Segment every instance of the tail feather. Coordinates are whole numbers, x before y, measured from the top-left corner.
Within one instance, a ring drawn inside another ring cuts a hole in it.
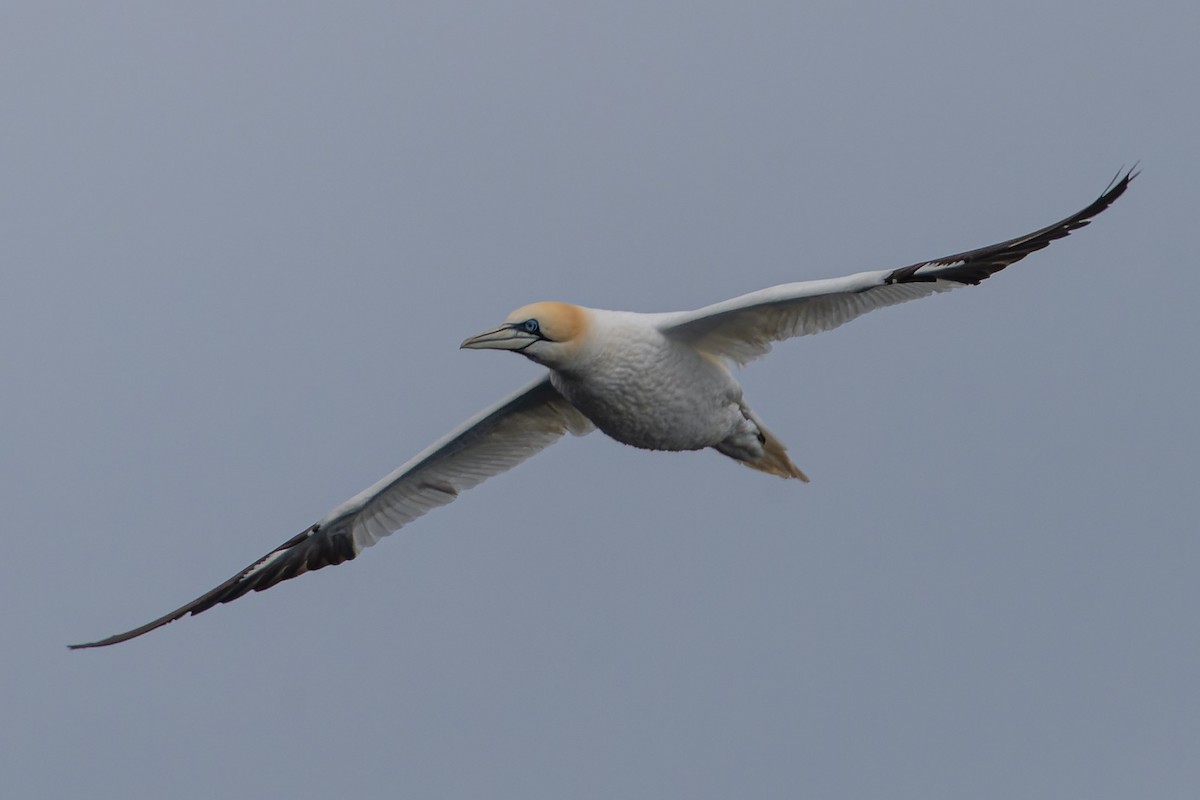
[[[795,478],[807,483],[810,479],[791,460],[784,445],[768,431],[760,426],[760,430],[763,434],[763,457],[752,461],[740,461],[751,468],[786,479]]]
[[[741,411],[757,427],[763,455],[754,459],[739,459],[740,463],[754,469],[786,479],[795,478],[807,483],[810,479],[791,460],[784,445],[763,423],[761,419],[744,404]]]

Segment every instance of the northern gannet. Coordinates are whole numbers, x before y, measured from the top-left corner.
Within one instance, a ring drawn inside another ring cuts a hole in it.
[[[1114,180],[1096,201],[1079,212],[1035,232],[993,245],[896,269],[864,272],[840,278],[783,284],[691,311],[651,314],[598,310],[557,302],[538,302],[513,311],[502,325],[464,340],[461,348],[511,350],[549,369],[544,376],[473,417],[380,481],[337,507],[319,521],[202,596],[143,626],[94,642],[69,646],[73,649],[99,647],[129,640],[175,620],[322,567],[343,563],[432,509],[450,503],[464,491],[519,464],[569,432],[580,436],[597,428],[620,442],[650,450],[680,451],[712,448],[748,467],[785,478],[808,479],[787,455],[787,450],[748,406],[728,364],[744,364],[769,352],[773,342],[832,329],[867,312],[966,285],[973,285],[1088,223],[1124,193],[1137,172],[1133,168]]]

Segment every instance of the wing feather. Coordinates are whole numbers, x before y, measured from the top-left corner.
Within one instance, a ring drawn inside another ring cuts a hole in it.
[[[159,618],[132,630],[90,643],[70,645],[71,649],[102,647],[130,640],[189,614],[199,614],[217,604],[229,602],[253,591],[261,591],[300,574],[355,558],[361,550],[433,509],[453,501],[461,492],[524,461],[569,432],[581,435],[591,430],[593,425],[552,388],[547,376],[470,419],[378,483],[341,505],[319,522],[276,548],[209,592]]]
[[[692,311],[665,318],[662,331],[707,352],[744,364],[767,353],[774,342],[830,330],[867,312],[966,285],[975,285],[999,271],[1087,224],[1122,195],[1137,173],[1134,168],[1115,178],[1097,200],[1077,213],[1031,233],[993,245],[892,270],[864,272],[841,278],[783,284]]]
[[[352,518],[350,529],[356,549],[360,551],[432,509],[452,502],[460,493],[477,485],[487,478],[512,468],[551,444],[567,432],[581,435],[592,430],[593,425],[552,387],[547,376],[470,420],[382,480],[333,511],[327,519]]]

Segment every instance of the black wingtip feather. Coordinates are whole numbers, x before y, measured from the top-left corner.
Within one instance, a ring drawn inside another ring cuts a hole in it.
[[[185,616],[198,614],[218,604],[230,602],[252,591],[261,591],[303,573],[350,560],[356,557],[352,538],[347,530],[322,531],[318,525],[314,525],[281,545],[242,570],[230,579],[189,603],[143,626],[95,642],[67,645],[72,650],[102,647],[130,640]],[[265,568],[257,568],[278,553],[287,553]]]
[[[1086,208],[1058,222],[1029,234],[990,246],[930,261],[922,262],[895,270],[886,277],[885,283],[929,282],[940,280],[975,285],[1008,266],[1085,226],[1115,202],[1127,189],[1131,181],[1139,174],[1138,163],[1129,169],[1119,171],[1100,196]]]

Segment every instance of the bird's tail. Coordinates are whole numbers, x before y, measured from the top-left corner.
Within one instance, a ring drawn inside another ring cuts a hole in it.
[[[757,427],[760,435],[759,440],[763,451],[760,457],[753,459],[737,459],[742,463],[751,468],[786,479],[795,478],[807,483],[810,479],[791,460],[784,445],[771,433],[753,411],[743,405],[743,412]]]
[[[791,460],[784,446],[770,434],[767,434],[763,443],[764,455],[755,461],[741,461],[748,467],[784,478],[795,478],[807,483],[810,479]]]

